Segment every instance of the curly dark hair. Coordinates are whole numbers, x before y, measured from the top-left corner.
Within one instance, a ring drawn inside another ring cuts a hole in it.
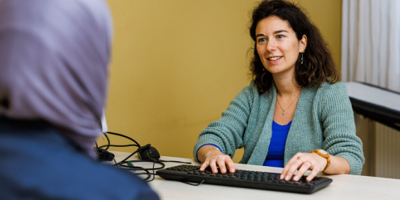
[[[301,40],[302,36],[306,35],[308,40],[306,49],[304,53],[303,64],[300,63],[300,53],[295,65],[295,78],[298,84],[303,87],[319,87],[323,82],[334,83],[338,81],[339,75],[327,44],[322,37],[320,32],[315,25],[311,23],[306,15],[295,4],[282,0],[264,0],[253,10],[250,31],[250,35],[254,42],[254,54],[250,66],[250,70],[257,87],[259,93],[261,94],[267,91],[271,88],[273,80],[271,73],[264,69],[264,67],[257,52],[256,32],[256,28],[259,21],[270,16],[276,16],[283,20],[287,21],[296,34],[297,39]]]

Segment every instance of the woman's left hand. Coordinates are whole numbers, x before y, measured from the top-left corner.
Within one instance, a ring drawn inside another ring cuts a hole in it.
[[[327,160],[324,158],[320,156],[315,153],[296,153],[288,162],[284,168],[281,174],[281,179],[290,180],[293,175],[297,171],[296,175],[293,178],[294,181],[298,181],[304,174],[308,169],[312,170],[310,174],[306,177],[307,181],[311,181],[318,173],[324,170],[326,165],[327,165]]]

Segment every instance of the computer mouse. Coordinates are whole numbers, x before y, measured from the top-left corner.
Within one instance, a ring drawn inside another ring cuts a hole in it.
[[[146,147],[140,150],[138,155],[141,160],[145,160],[152,161],[156,160],[157,162],[160,158],[160,155],[156,148],[152,146],[148,145],[148,147]]]

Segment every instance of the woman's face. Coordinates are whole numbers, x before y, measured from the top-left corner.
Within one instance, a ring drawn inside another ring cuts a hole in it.
[[[267,70],[274,75],[279,74],[294,73],[294,67],[300,52],[304,52],[307,44],[307,39],[305,35],[303,35],[302,39],[298,40],[294,31],[286,20],[283,20],[276,16],[271,16],[266,18],[259,21],[256,27],[256,44],[257,52],[264,67]]]

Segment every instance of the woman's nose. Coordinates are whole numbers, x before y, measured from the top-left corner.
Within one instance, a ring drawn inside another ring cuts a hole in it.
[[[267,50],[270,51],[275,51],[276,49],[276,43],[272,41],[268,41],[267,46]]]

